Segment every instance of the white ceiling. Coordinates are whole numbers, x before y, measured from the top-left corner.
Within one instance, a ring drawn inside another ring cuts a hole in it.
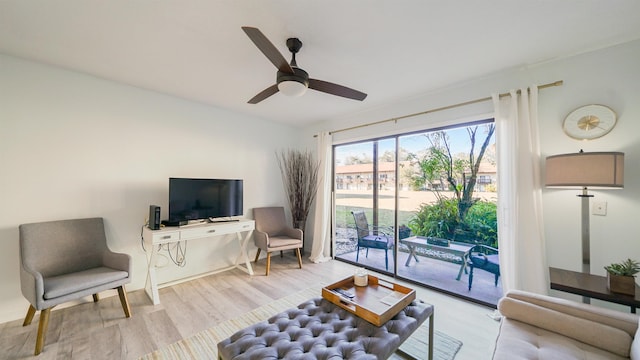
[[[538,63],[640,38],[640,0],[469,0],[447,1],[423,0],[262,0],[39,0],[0,0],[0,52],[55,65],[104,78],[280,122],[301,126],[378,107],[502,70]],[[249,99],[275,82],[276,69],[241,30],[241,26],[258,27],[287,59],[291,58],[284,42],[289,37],[299,37],[304,44],[297,58],[298,65],[314,78],[337,83],[369,94],[363,103],[310,90],[301,98],[289,98],[279,93],[256,105],[246,104]]]

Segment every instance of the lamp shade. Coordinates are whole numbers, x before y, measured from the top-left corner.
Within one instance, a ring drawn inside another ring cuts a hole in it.
[[[624,188],[624,153],[620,152],[580,152],[550,156],[546,158],[546,174],[545,185],[551,187],[555,186],[559,187],[620,188]]]

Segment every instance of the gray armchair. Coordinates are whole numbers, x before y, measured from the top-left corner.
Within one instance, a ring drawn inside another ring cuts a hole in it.
[[[287,225],[283,207],[266,207],[262,208],[254,208],[253,211],[256,231],[254,231],[254,242],[258,249],[255,260],[256,264],[262,250],[267,253],[266,275],[268,276],[270,271],[271,252],[276,251],[282,251],[291,249],[295,249],[297,255],[299,267],[302,268],[302,263],[300,249],[303,245],[303,234],[302,230],[292,228]]]
[[[130,255],[111,252],[107,247],[103,218],[90,218],[26,224],[19,225],[20,241],[20,276],[22,293],[31,304],[22,326],[30,325],[37,310],[41,311],[34,355],[39,355],[44,346],[50,311],[56,305],[87,296],[92,294],[94,302],[98,302],[98,293],[105,290],[117,288],[120,300],[126,317],[132,317],[124,285],[131,281],[132,262]]]

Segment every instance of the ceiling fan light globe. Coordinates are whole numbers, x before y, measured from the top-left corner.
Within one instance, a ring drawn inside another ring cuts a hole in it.
[[[293,97],[297,97],[301,96],[306,92],[307,88],[304,84],[297,81],[282,81],[278,83],[278,87],[279,91],[288,96]]]

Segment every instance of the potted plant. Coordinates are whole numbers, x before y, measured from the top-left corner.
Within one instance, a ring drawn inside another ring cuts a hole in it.
[[[620,263],[614,263],[604,267],[607,272],[607,284],[610,291],[630,295],[635,295],[635,276],[640,270],[640,262],[630,259],[628,259]]]

